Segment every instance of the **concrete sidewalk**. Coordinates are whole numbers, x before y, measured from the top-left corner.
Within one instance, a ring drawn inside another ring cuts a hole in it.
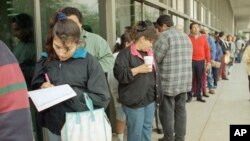
[[[244,63],[240,64],[234,64],[231,74],[229,77],[230,80],[221,80],[218,82],[218,86],[216,90],[216,94],[212,95],[210,93],[209,98],[204,98],[206,99],[206,103],[197,102],[195,98],[193,98],[192,102],[187,104],[187,115],[188,113],[187,122],[187,130],[186,141],[229,141],[229,128],[231,124],[250,124],[250,96],[248,88],[248,83],[246,70]],[[153,132],[153,137],[152,141],[156,141],[163,136]]]

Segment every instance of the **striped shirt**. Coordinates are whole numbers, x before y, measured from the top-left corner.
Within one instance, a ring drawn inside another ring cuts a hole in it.
[[[170,96],[175,96],[181,93],[187,92],[191,90],[192,80],[192,46],[191,42],[186,34],[178,31],[175,28],[171,27],[169,29],[161,33],[160,37],[159,38],[154,45],[153,50],[154,48],[154,53],[160,70],[161,76],[163,94]]]
[[[31,113],[30,115],[28,96],[26,84],[22,73],[17,61],[6,45],[0,40],[0,141],[8,141],[12,140],[21,141],[32,141],[33,139],[32,133],[31,118]]]

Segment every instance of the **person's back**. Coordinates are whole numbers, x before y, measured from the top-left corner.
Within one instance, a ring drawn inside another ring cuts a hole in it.
[[[114,58],[111,52],[109,45],[106,40],[105,40],[100,36],[94,33],[91,33],[84,30],[83,33],[84,40],[85,42],[85,46],[88,52],[94,56],[98,59],[104,71],[105,72],[109,72],[111,70],[114,63]]]
[[[82,45],[85,47],[86,47],[88,52],[97,58],[103,69],[106,73],[112,70],[114,63],[114,58],[112,54],[111,50],[106,40],[105,40],[100,36],[96,34],[85,31],[82,27],[83,25],[83,17],[81,13],[77,8],[71,7],[66,7],[62,9],[62,12],[66,14],[67,18],[72,20],[77,23],[82,32],[81,35],[81,39],[86,43]]]
[[[32,133],[31,116],[29,109],[29,105],[27,89],[25,81],[22,73],[16,59],[5,44],[0,40],[0,73],[1,71],[0,80],[0,90],[1,88],[0,95],[0,141],[12,141],[16,140],[21,141],[32,141],[33,139]]]
[[[160,62],[166,65],[159,65],[159,69],[160,69],[163,76],[165,72],[166,77],[163,81],[163,87],[167,87],[164,89],[164,93],[168,95],[177,94],[189,91],[191,88],[191,84],[192,78],[191,80],[192,70],[191,66],[192,60],[192,45],[188,37],[185,33],[177,31],[175,28],[171,28],[166,31],[161,33],[161,34],[158,40],[155,44],[155,46],[160,46],[161,43],[162,47],[165,47],[166,52],[158,53],[160,52],[159,48],[154,48],[154,50],[155,54],[159,54],[156,57],[157,61]],[[165,56],[160,60],[159,61],[160,55],[159,57],[160,54]]]

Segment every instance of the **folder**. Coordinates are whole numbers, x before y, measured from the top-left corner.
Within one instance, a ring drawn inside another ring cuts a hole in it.
[[[67,84],[63,84],[65,85],[60,85],[52,87],[42,89],[31,91],[28,92],[29,96],[33,102],[35,106],[39,112],[44,110],[57,104],[64,101],[69,99],[77,95],[73,89]]]

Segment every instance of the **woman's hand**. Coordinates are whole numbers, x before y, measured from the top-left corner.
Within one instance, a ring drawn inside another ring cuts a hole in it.
[[[152,72],[152,65],[148,64],[144,64],[142,65],[141,65],[137,67],[131,69],[133,76],[134,76],[140,73],[147,73]]]
[[[44,82],[41,86],[40,88],[42,89],[45,88],[53,87],[54,85],[48,82]]]

